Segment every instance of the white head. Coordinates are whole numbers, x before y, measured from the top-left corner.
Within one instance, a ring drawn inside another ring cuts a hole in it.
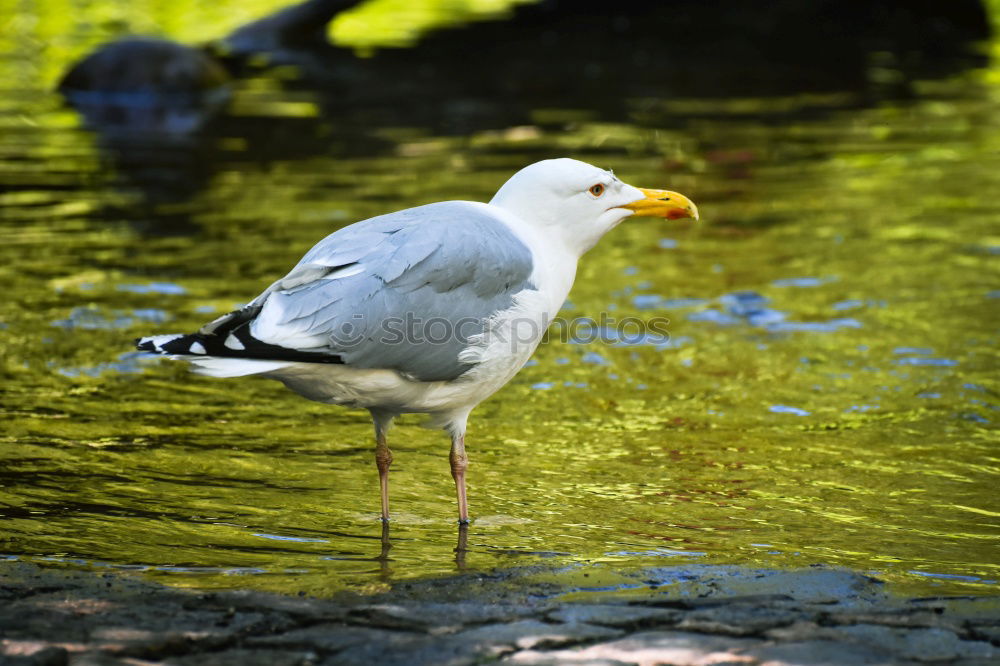
[[[652,215],[674,219],[689,217],[697,219],[698,213],[694,204],[684,196],[663,190],[644,190],[624,183],[612,173],[574,159],[560,158],[537,162],[518,171],[500,189],[489,203],[512,213],[547,234],[556,236],[565,246],[581,255],[592,247],[606,233],[631,215]]]

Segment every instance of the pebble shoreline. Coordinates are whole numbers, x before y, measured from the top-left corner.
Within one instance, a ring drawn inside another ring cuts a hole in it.
[[[958,666],[1000,665],[1000,597],[895,597],[882,582],[853,571],[818,567],[789,571],[720,567],[648,570],[641,578],[658,582],[641,595],[610,592],[572,601],[556,585],[537,582],[537,569],[507,570],[395,585],[391,591],[369,597],[342,594],[332,599],[285,596],[254,591],[195,591],[164,586],[136,576],[42,567],[22,561],[0,562],[0,666],[98,666],[167,664],[189,666],[304,666],[308,665],[451,666],[487,663],[572,666],[677,665],[814,666],[848,664],[954,664]]]

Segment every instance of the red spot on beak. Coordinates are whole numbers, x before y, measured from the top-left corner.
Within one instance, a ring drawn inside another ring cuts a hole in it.
[[[666,215],[667,218],[671,220],[676,220],[688,217],[690,217],[690,212],[685,209],[680,208],[669,209]]]

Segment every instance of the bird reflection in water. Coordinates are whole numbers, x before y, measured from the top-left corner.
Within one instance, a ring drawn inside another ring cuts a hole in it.
[[[393,548],[390,523],[383,521],[380,526],[379,547],[378,554],[372,557],[327,556],[325,559],[347,561],[370,561],[379,563],[379,577],[384,582],[391,582],[393,571],[391,567],[393,560],[390,556],[390,552]],[[467,569],[466,556],[468,549],[468,534],[469,524],[458,524],[457,541],[454,550],[454,559],[457,571],[463,572]]]
[[[221,39],[203,46],[190,46],[163,39],[147,37],[128,37],[101,46],[71,67],[57,87],[69,103],[82,114],[88,127],[108,133],[147,133],[176,137],[198,132],[230,102],[234,77],[246,74],[248,61],[294,67],[304,77],[317,70],[317,62],[348,53],[330,45],[325,38],[327,24],[340,12],[359,4],[359,0],[308,0],[241,27]]]
[[[71,66],[58,84],[58,92],[81,117],[83,126],[97,135],[99,146],[126,189],[138,192],[148,209],[130,219],[150,218],[154,223],[134,222],[142,233],[185,234],[194,230],[194,224],[172,204],[191,200],[213,180],[233,146],[277,146],[285,152],[270,159],[286,157],[288,152],[324,151],[334,138],[319,116],[282,118],[253,109],[239,80],[249,77],[266,76],[271,69],[281,67],[282,78],[311,90],[338,87],[321,80],[336,62],[356,60],[348,50],[333,47],[325,39],[327,23],[340,12],[358,4],[361,0],[308,0],[241,27],[215,42],[195,47],[160,38],[132,36],[104,44]],[[273,141],[278,127],[301,140]],[[240,112],[228,113],[237,98]]]

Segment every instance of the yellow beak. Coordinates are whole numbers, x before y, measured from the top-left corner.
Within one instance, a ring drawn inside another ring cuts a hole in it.
[[[673,220],[685,218],[692,218],[699,221],[699,213],[696,205],[686,197],[678,193],[670,191],[638,188],[646,197],[620,207],[636,212],[636,216],[651,216],[667,218]]]

